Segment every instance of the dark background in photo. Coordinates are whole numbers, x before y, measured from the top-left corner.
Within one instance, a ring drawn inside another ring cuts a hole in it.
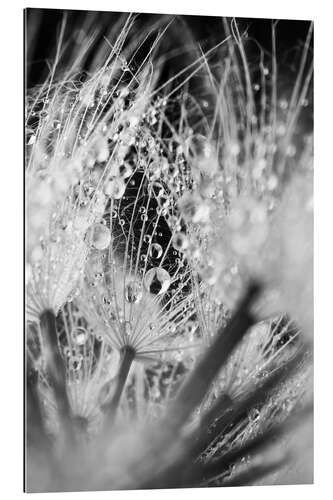
[[[27,88],[31,87],[42,82],[49,70],[48,61],[51,61],[55,53],[60,25],[65,11],[67,14],[67,31],[65,35],[65,39],[71,36],[74,29],[78,29],[89,16],[93,16],[101,38],[113,24],[119,20],[123,13],[113,12],[102,12],[47,9],[26,9],[26,35],[28,50],[27,55],[26,78]],[[166,15],[170,20],[174,17],[168,32],[168,37],[174,37],[174,43],[180,46],[184,41],[184,30],[178,27],[186,25],[194,40],[205,50],[211,48],[225,37],[222,18],[209,16],[191,16],[187,15],[177,16]],[[279,20],[276,26],[276,47],[277,59],[285,74],[294,70],[295,54],[299,54],[304,43],[309,29],[310,22],[298,20]],[[272,50],[272,19],[237,18],[238,25],[241,33],[245,33],[248,40],[248,50],[254,54],[258,52],[258,46],[270,54]],[[164,15],[159,14],[139,14],[135,22],[140,25],[154,23]],[[221,16],[223,16],[223,11],[221,7]]]

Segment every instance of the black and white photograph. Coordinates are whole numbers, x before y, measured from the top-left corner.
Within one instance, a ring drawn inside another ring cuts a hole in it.
[[[289,19],[258,18],[224,16],[222,2],[220,16],[139,12],[117,12],[107,11],[58,9],[55,1],[54,9],[29,7],[24,10],[24,284],[24,490],[33,493],[293,485],[313,484],[313,332],[314,328],[313,71],[315,21],[305,18]]]

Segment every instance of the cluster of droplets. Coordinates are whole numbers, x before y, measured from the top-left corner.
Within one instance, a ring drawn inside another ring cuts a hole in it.
[[[271,226],[274,222],[273,215],[279,206],[286,182],[291,174],[299,173],[303,177],[311,174],[311,137],[302,135],[303,144],[299,143],[300,139],[294,125],[289,124],[288,106],[281,100],[277,114],[276,123],[267,122],[256,126],[246,133],[244,140],[239,140],[239,134],[235,133],[235,138],[222,136],[219,143],[210,136],[194,133],[187,142],[186,163],[191,166],[190,173],[191,177],[177,202],[176,210],[169,220],[172,227],[177,230],[174,241],[177,249],[183,252],[206,284],[215,288],[215,297],[230,308],[238,298],[246,280],[250,277],[263,274],[263,260],[258,258],[258,254],[267,252],[267,243],[271,237]]]
[[[63,310],[63,332],[59,337],[67,372],[70,402],[75,415],[82,419],[88,418],[94,405],[98,408],[95,395],[105,392],[105,371],[96,357],[96,345],[104,345],[103,363],[117,352],[118,359],[123,346],[132,342],[136,350],[136,359],[154,362],[156,357],[166,363],[170,358],[166,352],[170,347],[172,366],[182,359],[182,349],[189,339],[193,343],[195,327],[186,326],[187,319],[193,315],[193,305],[188,286],[189,280],[180,248],[173,233],[166,233],[167,222],[175,210],[176,201],[189,177],[181,140],[162,142],[159,131],[169,104],[167,99],[157,97],[149,103],[146,98],[149,88],[144,76],[138,85],[138,76],[131,78],[132,70],[125,62],[120,65],[120,76],[115,80],[119,58],[90,78],[80,82],[60,84],[32,99],[27,119],[27,143],[28,207],[29,252],[28,309],[30,319],[35,322],[44,310],[49,309],[57,313],[65,303],[79,305],[91,327],[83,326],[72,313],[69,324],[67,319],[68,311]],[[148,197],[155,201],[152,207],[139,203],[141,179],[146,179]],[[107,371],[117,370],[117,362],[113,359]],[[133,214],[139,221],[135,227],[129,221]],[[133,201],[138,207],[131,208]],[[125,236],[128,229],[131,237]],[[125,72],[130,78],[123,78]]]
[[[126,154],[135,140],[138,124],[145,109],[149,87],[143,74],[142,81],[137,76],[133,85],[133,79],[126,84],[120,80],[114,85],[114,64],[111,64],[78,86],[73,84],[72,89],[62,83],[57,84],[28,101],[27,122],[27,255],[28,306],[37,318],[43,307],[58,311],[76,288],[87,255],[91,248],[102,250],[109,246],[111,235],[103,222],[106,205],[123,197],[127,182],[133,171],[133,165],[126,161]]]
[[[167,155],[154,136],[154,123],[150,123],[149,117],[152,113],[153,104],[142,118],[137,133],[124,158],[124,162],[118,172],[118,177],[111,177],[104,185],[104,192],[108,200],[102,221],[93,225],[88,232],[88,240],[93,248],[85,282],[86,293],[92,305],[88,313],[92,322],[102,323],[109,329],[104,336],[120,351],[124,345],[130,344],[137,351],[137,357],[147,358],[162,355],[170,337],[175,337],[175,331],[184,342],[173,342],[171,351],[181,354],[181,344],[185,345],[187,341],[183,326],[192,312],[188,306],[193,300],[189,287],[190,274],[187,270],[185,258],[182,253],[185,241],[182,246],[177,234],[170,231],[169,219],[175,211],[177,192],[174,181],[183,186],[182,179],[186,166],[184,161],[183,172],[177,169],[172,161],[172,152]],[[157,99],[158,109],[154,115],[163,121],[161,109],[166,104]]]
[[[58,343],[66,372],[67,390],[73,420],[76,424],[76,431],[78,436],[82,435],[97,436],[104,421],[103,408],[112,396],[116,377],[118,372],[120,359],[119,353],[103,340],[102,336],[88,324],[75,304],[66,304],[57,319]],[[40,377],[43,382],[43,400],[48,423],[49,432],[53,435],[59,433],[59,420],[52,390],[49,386],[44,371],[40,369]]]
[[[27,256],[28,260],[44,230],[52,213],[60,208],[71,190],[85,190],[92,199],[103,196],[118,199],[123,195],[125,188],[125,181],[131,174],[133,167],[124,161],[128,148],[135,142],[136,128],[145,109],[149,87],[143,74],[141,82],[139,76],[125,84],[121,79],[114,85],[114,66],[116,61],[112,62],[89,79],[82,82],[61,82],[28,99],[26,123],[27,205],[27,234]]]
[[[79,293],[79,287],[83,277],[85,261],[90,249],[85,240],[86,227],[81,225],[76,219],[75,212],[71,212],[65,223],[63,217],[59,220],[58,216],[51,217],[48,234],[39,240],[38,245],[34,247],[31,257],[31,262],[27,266],[28,275],[26,279],[27,287],[27,313],[30,320],[36,321],[45,309],[57,312],[62,305]]]
[[[77,425],[92,435],[102,427],[103,411],[112,400],[124,352],[130,348],[134,358],[124,390],[119,428],[126,422],[137,423],[139,416],[154,420],[161,415],[205,346],[209,346],[220,328],[227,324],[229,314],[243,290],[246,279],[260,274],[259,256],[268,240],[271,216],[279,202],[286,175],[295,162],[305,164],[304,170],[311,170],[311,138],[304,149],[296,143],[286,104],[281,101],[273,124],[271,115],[260,120],[244,103],[242,89],[231,97],[228,84],[215,114],[219,130],[189,121],[186,97],[172,99],[150,94],[153,79],[148,69],[134,75],[132,67],[118,53],[116,58],[91,77],[69,90],[61,84],[45,94],[29,111],[27,137],[29,263],[28,296],[28,318],[36,324],[44,310],[61,311],[57,318],[58,342],[66,370],[68,398]],[[198,418],[224,392],[232,400],[244,395],[249,387],[276,367],[290,355],[296,334],[290,335],[290,324],[274,320],[256,325],[222,370],[196,414]],[[264,408],[252,408],[242,425],[221,436],[206,451],[205,460],[221,450],[227,450],[245,436],[259,431],[281,404],[284,414],[289,412],[301,391],[292,382],[289,390]],[[52,434],[60,433],[54,397],[46,379],[42,392]],[[234,72],[225,75],[227,84],[235,77]],[[222,116],[231,117],[226,126]]]

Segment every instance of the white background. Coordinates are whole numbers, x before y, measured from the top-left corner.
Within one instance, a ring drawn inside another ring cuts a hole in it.
[[[227,489],[180,490],[55,494],[49,495],[39,494],[38,499],[51,498],[109,498],[168,498],[172,495],[181,498],[200,498],[204,496],[214,498],[276,499],[297,497],[305,500],[315,498],[333,498],[333,440],[332,374],[333,368],[332,268],[333,252],[332,243],[333,191],[332,173],[333,167],[333,112],[332,43],[333,25],[328,1],[282,0],[271,1],[267,0],[233,0],[229,2],[206,0],[201,3],[194,0],[169,0],[165,3],[145,0],[99,0],[39,1],[27,2],[7,0],[0,7],[1,65],[0,119],[1,133],[0,177],[1,223],[0,320],[0,416],[0,496],[5,499],[22,497],[23,457],[23,218],[23,7],[38,7],[150,12],[245,17],[255,17],[315,20],[315,192],[315,308],[316,314],[315,337],[315,486],[286,486]]]

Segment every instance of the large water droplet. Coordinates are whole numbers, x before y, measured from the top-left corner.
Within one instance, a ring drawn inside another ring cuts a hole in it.
[[[171,279],[169,274],[164,268],[156,267],[149,270],[145,275],[144,280],[144,284],[146,288],[149,292],[153,294],[158,295],[165,293],[168,289],[170,285]]]
[[[84,345],[87,341],[88,339],[88,335],[87,331],[83,328],[81,327],[77,327],[72,333],[73,342],[77,345],[80,346]]]
[[[116,199],[120,199],[123,195],[125,191],[126,187],[126,185],[122,178],[113,178],[108,181],[104,187],[104,193],[111,198]]]
[[[125,297],[128,303],[139,303],[142,297],[142,287],[140,282],[136,281],[130,281],[126,286],[125,293]]]
[[[187,238],[185,234],[181,232],[179,232],[175,234],[173,238],[173,245],[176,250],[181,251],[185,251],[188,246],[188,242]]]
[[[106,249],[109,245],[111,240],[111,236],[110,231],[105,225],[101,224],[96,224],[93,226],[92,233],[92,246],[98,250],[102,250]]]
[[[156,243],[153,243],[150,248],[150,256],[155,259],[159,259],[161,256],[163,252],[163,250],[160,244]]]

